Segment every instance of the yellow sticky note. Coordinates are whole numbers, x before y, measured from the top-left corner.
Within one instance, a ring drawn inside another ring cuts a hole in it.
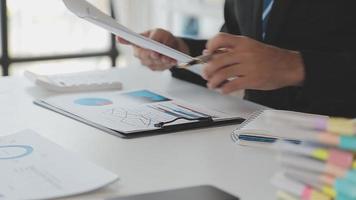
[[[341,118],[331,118],[328,120],[327,131],[334,133],[345,135],[351,135],[355,134],[355,121],[349,119]]]
[[[313,191],[311,195],[311,198],[309,199],[314,200],[330,200],[333,198],[323,193],[317,191]]]
[[[331,197],[334,198],[336,197],[336,192],[332,187],[328,186],[324,186],[323,188],[322,186],[322,192]]]
[[[326,150],[320,149],[316,149],[312,154],[313,157],[317,159],[325,161],[326,160],[328,160],[329,156],[329,154]]]

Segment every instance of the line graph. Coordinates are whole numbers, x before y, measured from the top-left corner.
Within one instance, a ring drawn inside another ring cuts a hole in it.
[[[177,105],[170,102],[165,102],[163,103],[154,103],[136,106],[131,106],[130,108],[122,107],[117,107],[109,108],[105,110],[101,113],[105,120],[110,121],[111,124],[115,124],[115,127],[123,128],[132,129],[136,130],[137,128],[141,129],[150,128],[156,128],[155,125],[159,123],[173,120],[177,118],[187,118],[192,120],[197,119],[209,116],[206,114],[201,113],[203,112],[193,110],[193,109]],[[176,122],[181,124],[182,121]]]
[[[117,108],[113,108],[103,111],[105,112],[101,113],[107,117],[110,117],[120,122],[121,123],[135,127],[148,127],[152,126],[155,122],[152,118],[151,113],[143,112],[144,111],[138,112],[119,107],[115,107]]]

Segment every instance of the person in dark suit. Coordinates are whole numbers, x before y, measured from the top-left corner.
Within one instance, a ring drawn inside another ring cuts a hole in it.
[[[177,37],[162,29],[157,29],[145,32],[144,35],[193,56],[201,55],[203,50],[211,53],[220,48],[228,49],[225,53],[215,55],[205,66],[203,78],[187,70],[175,68],[176,61],[172,59],[142,48],[134,47],[135,56],[139,58],[142,64],[147,66],[153,70],[163,70],[170,69],[174,77],[185,80],[214,89],[218,87],[225,95],[234,91],[245,89],[245,99],[273,108],[328,115],[348,117],[356,117],[356,21],[355,2],[347,0],[225,0],[225,22],[219,34],[208,41],[204,40],[195,40]],[[124,40],[118,38],[119,42],[127,44]]]

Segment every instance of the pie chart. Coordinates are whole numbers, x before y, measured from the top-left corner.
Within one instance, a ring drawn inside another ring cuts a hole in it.
[[[74,103],[79,105],[86,106],[104,106],[113,104],[113,102],[108,99],[102,98],[80,98],[82,99],[78,99],[74,101]]]
[[[33,152],[33,148],[31,146],[27,145],[7,145],[3,146],[0,146],[0,160],[7,160],[18,159],[29,155]]]

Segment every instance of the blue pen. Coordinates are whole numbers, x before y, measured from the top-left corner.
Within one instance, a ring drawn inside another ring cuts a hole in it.
[[[250,142],[265,143],[273,144],[274,143],[278,140],[280,140],[277,138],[264,136],[248,135],[244,134],[240,134],[239,136],[238,134],[238,139],[241,140]],[[282,139],[285,141],[290,142],[295,144],[299,144],[302,142],[297,140]]]

